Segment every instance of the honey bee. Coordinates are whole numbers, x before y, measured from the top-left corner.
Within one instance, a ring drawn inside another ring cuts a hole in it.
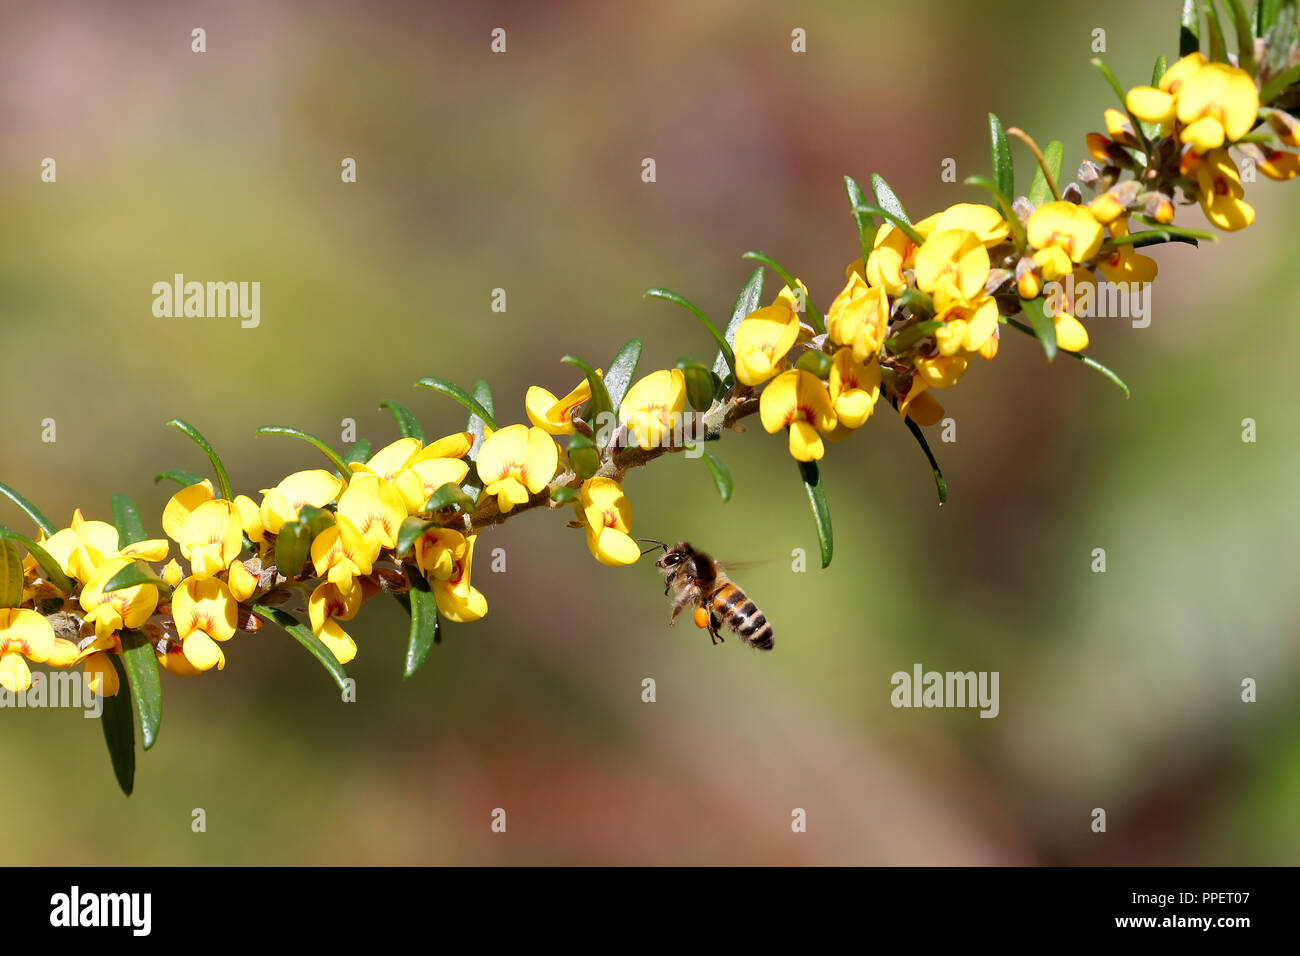
[[[674,623],[682,610],[693,605],[695,619],[698,626],[707,628],[714,644],[723,640],[720,630],[724,624],[750,646],[760,650],[771,650],[774,645],[773,629],[764,615],[742,589],[729,578],[723,565],[684,541],[673,545],[647,539],[641,539],[665,551],[655,564],[666,577],[665,594],[672,594],[673,608],[670,624]]]

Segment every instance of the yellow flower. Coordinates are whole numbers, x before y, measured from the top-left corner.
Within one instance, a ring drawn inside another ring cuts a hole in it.
[[[120,679],[109,655],[117,652],[121,641],[114,635],[106,642],[97,640],[82,652],[78,659],[83,661],[83,682],[88,691],[103,697],[116,697],[120,689]],[[108,643],[112,647],[104,647]]]
[[[918,359],[916,363],[916,376],[929,388],[945,389],[952,386],[960,379],[968,367],[970,359],[968,355],[959,354],[950,356],[935,356]]]
[[[953,229],[974,232],[985,246],[994,246],[1009,236],[1009,226],[997,209],[985,205],[970,203],[958,203],[941,212],[928,217],[914,224],[915,230],[925,239],[933,233]]]
[[[1255,124],[1259,107],[1259,95],[1253,79],[1241,69],[1222,63],[1210,63],[1196,70],[1183,82],[1177,96],[1177,118],[1184,126],[1179,137],[1183,142],[1191,144],[1195,151],[1202,154],[1242,138]]]
[[[590,385],[585,378],[562,399],[557,399],[551,392],[539,386],[530,386],[525,397],[526,412],[533,425],[552,435],[568,435],[574,433],[573,417],[591,397]]]
[[[314,590],[309,599],[308,608],[312,632],[322,641],[341,664],[347,664],[356,657],[357,649],[354,640],[339,626],[338,621],[353,619],[360,608],[362,596],[360,588],[353,588],[346,594],[331,582],[322,582]]]
[[[1050,281],[1070,273],[1074,263],[1080,263],[1092,258],[1099,251],[1104,238],[1103,228],[1086,207],[1065,201],[1056,201],[1042,205],[1030,215],[1026,225],[1028,243],[1037,250],[1032,257],[1042,267],[1043,279]]]
[[[182,676],[194,676],[202,672],[199,668],[195,667],[184,654],[184,650],[181,644],[173,642],[169,645],[165,654],[155,652],[158,664],[170,673]]]
[[[884,288],[890,296],[900,295],[908,286],[902,274],[907,269],[912,268],[917,247],[906,233],[891,224],[886,224],[877,233],[866,264],[866,280],[871,286]]]
[[[263,499],[260,509],[261,525],[266,533],[277,534],[283,525],[297,519],[302,508],[309,505],[321,509],[336,498],[343,487],[342,479],[323,469],[311,469],[290,474],[271,489],[262,489]],[[241,527],[243,522],[241,511]]]
[[[209,577],[223,571],[238,557],[243,548],[242,533],[242,521],[238,510],[231,501],[212,499],[198,505],[185,517],[177,536],[182,556],[190,562],[192,576]]]
[[[478,473],[484,485],[484,493],[497,495],[499,511],[506,514],[516,506],[527,502],[531,494],[537,494],[545,489],[558,468],[558,447],[550,435],[540,428],[516,424],[498,430],[484,441],[477,460]]]
[[[965,229],[945,229],[931,234],[916,253],[915,275],[918,288],[933,295],[936,308],[941,310],[954,300],[968,302],[982,291],[990,270],[990,260],[986,247],[975,232]]]
[[[851,272],[846,286],[831,304],[827,313],[827,326],[830,340],[836,344],[850,347],[857,362],[865,362],[876,355],[885,337],[889,319],[889,302],[885,290],[880,287],[869,287],[858,272]]]
[[[880,366],[874,359],[867,364],[857,361],[853,349],[843,348],[836,352],[829,376],[829,397],[833,406],[838,425],[850,429],[860,428],[872,414],[880,393],[881,377]]]
[[[228,584],[232,594],[237,601],[242,602],[247,601],[255,593],[259,583],[259,578],[250,571],[243,562],[237,560],[231,564],[228,575]]]
[[[216,498],[211,480],[205,479],[199,483],[183,488],[170,498],[165,507],[162,518],[163,531],[174,541],[181,542],[181,529],[192,512],[201,505]]]
[[[1300,155],[1284,150],[1262,147],[1256,157],[1256,164],[1258,169],[1271,179],[1283,181],[1292,179],[1300,174]]]
[[[908,393],[898,405],[900,417],[904,419],[910,418],[918,425],[928,427],[940,421],[944,414],[944,407],[928,393],[929,384],[925,376],[918,374],[914,376]]]
[[[976,351],[982,348],[998,327],[998,309],[995,301],[991,296],[980,294],[968,303],[961,301],[953,301],[934,316],[945,323],[933,333],[942,356],[950,356],[960,351]]]
[[[350,594],[356,586],[356,577],[370,574],[380,549],[373,539],[367,539],[346,515],[339,513],[335,524],[327,528],[313,539],[311,547],[312,564],[318,576],[328,575],[328,580],[335,585],[345,594]]]
[[[639,446],[645,448],[656,447],[671,441],[674,429],[684,430],[681,418],[686,399],[685,377],[680,369],[655,371],[636,382],[627,392],[618,411],[619,421],[634,435]],[[740,342],[740,330],[755,318],[751,314],[737,329],[736,341]],[[737,373],[743,383],[745,378],[741,371],[742,365],[738,358]],[[793,318],[793,327],[797,330],[798,321],[795,315],[786,310]]]
[[[579,507],[585,523],[587,544],[593,556],[602,564],[613,566],[631,565],[640,557],[640,548],[629,535],[632,519],[630,506],[619,483],[607,477],[591,477],[584,482],[579,492]]]
[[[84,585],[79,601],[86,614],[85,621],[94,625],[97,638],[105,639],[124,627],[134,629],[144,624],[154,612],[158,603],[158,590],[151,585],[139,585],[106,593],[102,589],[109,579],[131,564],[133,559],[119,556],[102,564]]]
[[[1138,119],[1144,122],[1163,125],[1172,121],[1176,114],[1176,102],[1174,96],[1163,90],[1147,86],[1138,86],[1129,91],[1125,99],[1126,106]]]
[[[784,303],[779,302],[773,305],[759,308],[742,320],[736,329],[733,341],[737,377],[741,383],[751,386],[762,384],[778,372],[785,357],[798,338],[800,322],[799,316]],[[684,378],[682,392],[684,397]]]
[[[365,463],[353,462],[349,466],[354,473],[375,475],[391,483],[397,475],[421,451],[421,441],[413,437],[405,437],[391,443],[378,451]]]
[[[798,460],[807,462],[820,459],[824,453],[824,445],[820,433],[830,433],[837,424],[836,414],[825,385],[811,373],[797,368],[780,374],[763,392],[760,401],[760,416],[764,429],[771,434],[789,426],[789,446],[791,455]]]
[[[1207,152],[1201,163],[1196,166],[1195,174],[1200,190],[1200,202],[1207,219],[1218,228],[1225,231],[1234,231],[1247,227],[1254,222],[1254,209],[1242,199],[1244,192],[1236,165],[1226,149],[1218,149]]]
[[[394,483],[403,498],[409,513],[416,514],[422,511],[426,502],[438,488],[447,483],[460,484],[468,474],[469,466],[459,455],[443,457],[426,453],[439,451],[437,442],[418,455],[397,477]],[[470,448],[467,443],[461,456]]]
[[[66,574],[84,583],[104,561],[124,555],[150,561],[165,559],[169,546],[165,540],[148,540],[133,544],[119,550],[119,533],[114,526],[103,521],[86,521],[78,508],[74,513],[70,526],[41,541],[42,546],[55,559]]]
[[[486,599],[470,583],[470,572],[476,535],[467,538],[458,532],[448,529],[433,529],[417,539],[416,548],[417,563],[428,577],[438,610],[446,619],[459,623],[470,622],[479,619],[487,613]]]
[[[15,694],[26,691],[31,685],[31,674],[27,661],[59,667],[68,666],[77,656],[77,646],[69,641],[56,637],[52,627],[43,615],[30,609],[0,608],[0,686]]]
[[[358,473],[352,480],[339,499],[337,517],[347,519],[368,545],[372,560],[382,548],[391,548],[396,545],[399,528],[408,515],[405,499],[390,482],[373,473]]]
[[[1157,263],[1152,259],[1135,251],[1130,245],[1117,246],[1109,257],[1103,257],[1097,261],[1097,267],[1109,282],[1143,283],[1153,281],[1158,273]],[[1111,223],[1109,230],[1112,237],[1119,238],[1129,235],[1128,217],[1124,216]],[[1084,276],[1088,274],[1084,269]]]
[[[266,530],[263,524],[260,507],[248,495],[239,495],[232,501],[239,513],[242,527],[244,532],[252,543],[263,543],[266,539]]]
[[[224,670],[224,654],[217,642],[225,642],[234,636],[237,623],[237,602],[225,582],[215,578],[189,577],[173,591],[171,609],[185,658],[197,670],[206,671],[215,666]]]

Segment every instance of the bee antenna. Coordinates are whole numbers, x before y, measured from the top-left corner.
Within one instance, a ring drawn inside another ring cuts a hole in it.
[[[641,554],[643,555],[655,549],[656,547],[665,551],[665,553],[668,549],[668,546],[663,542],[652,539],[638,538],[637,541],[648,543],[652,545],[652,547],[642,550]]]

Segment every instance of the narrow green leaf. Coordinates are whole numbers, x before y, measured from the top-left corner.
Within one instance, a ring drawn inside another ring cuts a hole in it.
[[[931,319],[918,322],[901,330],[885,342],[887,349],[896,354],[903,352],[931,334],[944,325],[942,320]]]
[[[344,464],[359,463],[363,463],[369,459],[371,450],[371,440],[363,438],[354,443],[352,447],[347,454],[343,458]]]
[[[311,545],[316,537],[337,521],[330,511],[309,505],[305,505],[299,509],[298,517],[283,524],[277,535],[275,551],[276,567],[279,573],[290,579],[299,577],[310,555]]]
[[[833,554],[833,533],[828,504],[818,464],[814,462],[798,462],[799,469],[812,510],[816,525],[820,549],[821,567],[825,568],[830,564]]]
[[[0,494],[9,499],[21,510],[48,536],[55,534],[57,529],[37,508],[7,485],[0,483]]]
[[[988,113],[989,121],[993,177],[998,193],[1007,198],[1008,209],[1011,198],[1015,197],[1014,165],[1010,147],[1003,127],[996,114]]]
[[[459,403],[472,414],[476,415],[484,421],[488,427],[495,431],[496,425],[491,413],[478,401],[456,385],[436,377],[425,377],[414,383],[418,387],[425,387],[446,395]]]
[[[1127,399],[1131,396],[1130,388],[1118,375],[1108,368],[1085,354],[1066,351],[1063,353],[1074,359],[1081,361],[1084,365],[1097,371],[1120,388]],[[1001,321],[1013,327],[1022,333],[1031,337],[1037,337],[1031,328],[1017,320],[1001,317]]]
[[[583,419],[591,423],[598,421],[601,415],[613,411],[611,400],[603,380],[593,367],[581,359],[573,355],[565,355],[561,361],[580,369],[584,374],[591,392],[591,397],[584,411],[587,417]]]
[[[733,307],[733,313],[726,330],[725,339],[729,347],[733,346],[736,329],[745,318],[760,307],[763,284],[764,268],[760,265],[751,274],[740,291]],[[729,382],[734,379],[725,355],[720,351],[714,362],[713,371],[721,378]]]
[[[1254,34],[1250,18],[1241,0],[1225,0],[1232,16],[1237,43],[1238,61],[1239,67],[1247,73],[1253,76],[1255,72],[1254,45]]]
[[[907,417],[904,422],[925,455],[932,470],[940,506],[946,503],[948,496],[948,490],[939,465],[921,428],[911,417]]]
[[[877,216],[898,228],[906,234],[913,243],[919,245],[924,242],[924,238],[917,232],[913,226],[904,219],[878,205],[867,205],[859,208],[862,212]]]
[[[353,472],[348,466],[347,461],[336,451],[322,440],[300,429],[287,426],[263,426],[256,431],[256,435],[286,435],[298,438],[318,449],[330,462],[343,479],[345,483],[349,481]]]
[[[870,215],[862,211],[860,207],[869,205],[859,184],[851,176],[844,176],[846,193],[848,197],[852,215],[858,234],[864,265],[873,247],[876,230]]]
[[[661,288],[652,288],[645,291],[644,296],[662,299],[675,303],[693,314],[707,330],[717,344],[729,370],[734,374],[734,357],[731,347],[712,321],[695,305],[677,293]]]
[[[75,586],[52,556],[32,539],[6,527],[0,526],[0,538],[13,540],[21,543],[38,563],[50,584],[66,595],[71,595]]]
[[[312,633],[311,629],[286,612],[267,605],[257,604],[252,607],[253,612],[265,622],[277,624],[293,637],[318,660],[342,690],[347,690],[347,678],[345,670],[331,651]]]
[[[1266,37],[1269,31],[1277,23],[1283,0],[1256,0],[1253,13],[1253,21],[1255,37]]]
[[[826,332],[824,320],[806,290],[801,290],[795,277],[771,257],[761,251],[751,250],[744,253],[741,257],[762,263],[775,271],[782,279],[788,288],[795,292],[802,291],[804,299],[803,303],[805,312],[810,324],[816,332]]]
[[[438,641],[440,627],[435,598],[426,580],[421,575],[412,575],[408,598],[411,615],[410,633],[404,669],[404,678],[409,679],[423,666],[434,644]]]
[[[1261,105],[1269,105],[1292,85],[1300,81],[1300,62],[1285,70],[1272,78],[1263,88],[1260,95]]]
[[[552,489],[550,493],[550,499],[559,504],[563,504],[571,501],[578,497],[578,490],[567,486],[561,486]]]
[[[1143,214],[1136,214],[1134,218],[1158,231],[1167,233],[1172,237],[1176,237],[1193,240],[1204,241],[1218,241],[1218,236],[1212,232],[1192,229],[1159,223],[1155,220]]]
[[[140,542],[147,538],[137,507],[129,496],[122,494],[113,494],[111,498],[111,507],[113,518],[113,522],[119,534],[119,547]]]
[[[1036,171],[1026,197],[1036,206],[1040,205],[1055,198],[1041,165]],[[1052,140],[1043,151],[1045,160],[1054,180],[1059,182],[1060,172],[1064,154],[1064,146],[1061,141]]]
[[[123,793],[129,797],[133,790],[135,768],[134,725],[131,695],[120,691],[117,695],[103,698],[103,708],[101,723],[115,776]],[[118,654],[108,654],[108,659],[115,669],[122,689],[129,686],[127,674]]]
[[[205,453],[208,457],[216,474],[219,497],[226,500],[233,500],[233,495],[228,474],[222,462],[211,445],[198,430],[188,423],[178,418],[174,418],[164,424],[175,427],[197,444]]]
[[[24,586],[23,555],[16,541],[3,537],[0,541],[0,608],[16,608],[22,603]]]
[[[1184,0],[1182,10],[1180,25],[1179,54],[1180,58],[1198,51],[1200,46],[1200,20],[1198,4],[1198,0]]]
[[[1111,69],[1099,58],[1094,58],[1090,62],[1103,76],[1111,87],[1142,144],[1143,154],[1149,153],[1151,149],[1149,138],[1159,133],[1159,125],[1142,122],[1128,109],[1126,93]],[[1059,181],[1059,161],[1057,167],[1057,174],[1053,177]]]
[[[1181,230],[1175,231],[1170,227],[1160,226],[1153,229],[1132,232],[1124,236],[1109,238],[1103,243],[1101,253],[1105,255],[1122,246],[1131,246],[1136,249],[1152,245],[1177,242],[1198,246],[1200,240],[1217,241],[1217,237],[1209,234],[1191,235],[1192,230]]]
[[[154,586],[158,592],[160,601],[164,601],[171,597],[172,589],[145,561],[134,560],[111,577],[103,584],[102,591],[106,593],[142,585]]]
[[[400,433],[403,438],[415,437],[423,444],[425,437],[424,432],[417,418],[407,407],[393,400],[385,400],[380,403],[380,408],[387,408],[393,412],[399,428]]]
[[[832,357],[818,350],[810,349],[799,356],[795,363],[795,368],[809,372],[824,381],[828,378],[833,362]]]
[[[487,424],[484,418],[471,411],[467,420],[466,430],[472,433],[473,441],[468,457],[470,461],[476,461],[478,453],[484,439],[484,431]],[[495,414],[492,393],[486,381],[478,380],[473,387],[472,396],[482,409],[488,412],[490,416]]]
[[[1041,296],[1032,300],[1020,299],[1021,307],[1035,335],[1039,340],[1049,361],[1053,360],[1057,352],[1057,345],[1054,318],[1047,315],[1045,299]]]
[[[604,378],[604,382],[612,409],[616,411],[620,406],[625,395],[633,380],[642,350],[642,339],[634,338],[624,344],[611,363],[608,371]]]
[[[202,476],[190,471],[182,469],[172,469],[158,473],[154,478],[155,485],[164,480],[171,480],[185,488],[200,483],[204,480]]]
[[[590,439],[580,434],[574,434],[570,440],[566,453],[570,466],[578,477],[585,481],[596,473],[600,466],[600,458],[598,450]]]
[[[1010,198],[1002,192],[995,182],[983,176],[971,176],[964,179],[964,184],[977,186],[986,190],[993,196],[997,203],[1004,219],[1007,223],[1013,240],[1018,248],[1023,250],[1027,243],[1024,225],[1014,211]]]
[[[885,180],[878,174],[872,174],[871,183],[876,205],[897,219],[909,225],[911,223],[900,200]]]
[[[1162,54],[1156,58],[1153,68],[1151,85],[1154,87],[1158,86],[1159,81],[1167,71],[1168,66],[1166,57]]]
[[[685,359],[680,359],[675,366],[683,372],[688,400],[694,409],[701,412],[706,411],[711,407],[718,390],[718,381],[711,370],[700,363]]]
[[[123,664],[130,679],[131,692],[140,721],[143,750],[148,751],[157,742],[162,718],[162,694],[155,648],[145,635],[138,631],[124,628],[121,632]]]
[[[407,555],[417,539],[430,528],[440,526],[440,519],[412,516],[405,518],[400,526],[395,546],[395,553],[399,558]]]
[[[1226,42],[1218,14],[1217,5],[1213,0],[1205,0],[1204,7],[1209,43],[1209,60],[1213,62],[1227,62]]]
[[[701,459],[710,473],[721,499],[725,502],[729,501],[733,491],[733,479],[725,464],[712,452],[706,449],[702,449]],[[689,446],[693,449],[699,446]]]
[[[469,495],[458,485],[452,482],[447,482],[436,489],[425,504],[423,511],[430,512],[455,505],[464,513],[468,514],[473,511],[475,504],[475,499]]]

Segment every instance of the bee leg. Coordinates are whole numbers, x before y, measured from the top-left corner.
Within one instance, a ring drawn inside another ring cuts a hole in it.
[[[710,612],[708,622],[708,630],[714,645],[725,641],[720,632],[722,623],[715,613]]]

